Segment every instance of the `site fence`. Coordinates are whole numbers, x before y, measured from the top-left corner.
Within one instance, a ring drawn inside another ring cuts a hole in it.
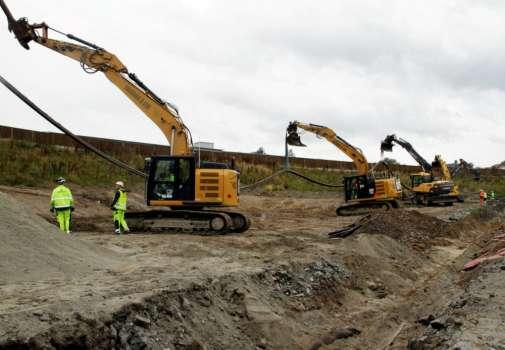
[[[170,152],[170,146],[136,142],[81,136],[85,140],[104,152],[115,156],[119,158],[128,158],[133,154],[140,155],[146,157],[153,155],[168,155]],[[0,126],[0,139],[18,141],[30,142],[42,145],[67,147],[83,151],[83,147],[64,134],[51,132],[43,132],[10,127],[4,126]],[[281,156],[250,153],[231,152],[215,150],[201,149],[199,153],[202,160],[215,162],[230,163],[233,159],[237,164],[244,163],[255,165],[261,165],[275,170],[283,167],[285,159]],[[346,171],[352,172],[355,168],[353,162],[319,159],[290,157],[289,161],[292,166],[298,168],[303,168]],[[419,166],[399,165],[390,165],[391,170],[398,172],[405,173],[415,172],[421,170]],[[482,172],[486,173],[490,172],[498,174],[505,174],[505,171],[496,169],[483,169]]]

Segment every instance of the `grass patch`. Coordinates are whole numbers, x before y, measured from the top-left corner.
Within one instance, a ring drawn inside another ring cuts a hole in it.
[[[144,184],[144,178],[132,175],[100,158],[91,152],[66,147],[41,145],[24,141],[0,140],[0,184],[14,186],[18,185],[50,187],[54,185],[54,180],[61,175],[71,182],[84,186],[110,186],[116,181],[120,179],[126,182],[130,188],[141,188]],[[269,191],[293,190],[300,191],[323,191],[342,192],[341,188],[322,187],[290,174],[282,174],[257,188]],[[500,174],[487,174],[478,181],[469,176],[457,177],[455,181],[463,192],[477,192],[481,187],[488,192],[494,190],[497,197],[505,197],[505,182]],[[315,180],[328,184],[341,185],[344,177],[353,173],[331,169],[291,168],[296,171]],[[280,169],[255,164],[239,163],[241,184],[246,185],[254,183],[272,174]],[[122,152],[124,153],[111,155],[138,169],[143,169],[144,157],[135,153]],[[401,182],[410,186],[409,173],[400,173]]]
[[[124,170],[112,165],[91,152],[56,146],[39,145],[22,141],[0,141],[0,184],[6,185],[43,186],[52,186],[56,178],[60,176],[65,177],[68,181],[85,186],[109,186],[120,178],[131,186],[144,183],[143,178],[130,174]],[[143,168],[143,158],[137,155],[122,154],[118,158],[139,169]]]

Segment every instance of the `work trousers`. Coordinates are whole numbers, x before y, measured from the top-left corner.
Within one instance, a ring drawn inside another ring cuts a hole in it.
[[[56,209],[56,217],[61,231],[67,232],[70,231],[71,215],[71,210],[70,208],[66,208],[64,209]]]
[[[119,229],[121,232],[128,231],[129,231],[129,229],[124,217],[125,217],[125,210],[115,209],[113,213],[113,218],[115,226],[115,229]]]

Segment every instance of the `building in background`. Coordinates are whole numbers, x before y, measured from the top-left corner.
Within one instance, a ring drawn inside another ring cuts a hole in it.
[[[221,151],[223,150],[214,148],[214,143],[212,142],[198,141],[200,142],[195,142],[194,145],[193,144],[195,150],[199,150],[198,149],[202,150]]]

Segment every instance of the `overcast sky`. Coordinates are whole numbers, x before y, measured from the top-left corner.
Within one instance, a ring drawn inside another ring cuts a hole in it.
[[[5,0],[16,18],[27,16],[31,22],[45,22],[58,29],[96,43],[117,55],[131,72],[135,73],[160,96],[177,105],[195,140],[214,142],[216,147],[231,151],[251,152],[263,146],[269,154],[283,154],[285,128],[291,119],[329,126],[340,136],[362,149],[370,162],[379,160],[379,141],[392,132],[407,140],[429,161],[438,152],[449,162],[461,157],[482,167],[504,161],[505,127],[505,2],[497,0],[465,1],[362,1],[352,0],[326,1],[280,0],[232,1],[90,0],[85,2],[48,0],[44,1]],[[8,30],[3,16],[0,20],[0,73],[60,122],[77,134],[167,144],[161,132],[100,73],[89,75],[83,72],[78,63],[33,43],[30,51],[23,50]],[[46,131],[55,130],[3,87],[0,91],[0,124]],[[294,149],[296,156],[345,160],[346,156],[325,141],[304,133],[302,139],[309,147]],[[403,149],[397,148],[388,156],[407,164],[415,163]]]

